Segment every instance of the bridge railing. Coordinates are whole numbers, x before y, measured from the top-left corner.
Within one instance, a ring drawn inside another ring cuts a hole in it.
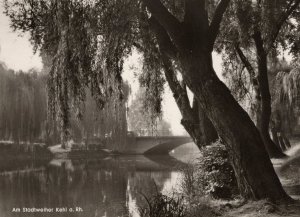
[[[153,129],[155,130],[143,129],[141,129],[137,131],[131,131],[127,132],[130,134],[134,134],[136,136],[154,136],[152,137],[159,136],[172,136],[172,134],[170,130],[157,130]]]

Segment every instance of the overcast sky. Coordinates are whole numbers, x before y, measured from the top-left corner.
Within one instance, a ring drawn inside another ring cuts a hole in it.
[[[13,33],[9,26],[9,21],[7,17],[3,13],[3,4],[2,0],[0,0],[0,60],[6,63],[7,66],[15,70],[27,70],[34,67],[41,70],[42,66],[41,59],[38,54],[33,54],[32,46],[28,40],[28,35],[23,37],[18,37],[18,33]]]
[[[28,35],[21,35],[18,33],[12,31],[9,27],[9,20],[3,13],[3,4],[2,0],[0,0],[0,61],[3,61],[10,68],[16,70],[23,70],[25,71],[31,68],[42,69],[42,64],[41,59],[38,52],[34,55],[32,46],[28,39]],[[175,135],[181,135],[185,133],[183,128],[180,123],[181,117],[180,113],[176,105],[171,92],[167,86],[165,93],[163,104],[163,115],[166,120],[171,124],[172,130]],[[125,80],[128,80],[131,85],[132,91],[132,96],[129,98],[132,100],[138,88],[138,83],[137,79],[134,74],[135,70],[137,73],[139,69],[141,69],[139,62],[139,58],[138,54],[134,53],[125,63],[123,76]],[[218,74],[222,73],[221,72],[221,57],[214,55],[214,62],[215,68]]]

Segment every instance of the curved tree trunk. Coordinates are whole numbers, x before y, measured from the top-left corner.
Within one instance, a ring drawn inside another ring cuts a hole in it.
[[[280,147],[279,140],[278,138],[276,129],[274,121],[271,120],[270,125],[270,129],[272,137],[272,141],[275,141],[273,142],[277,145],[276,146]]]
[[[273,126],[271,127],[272,129],[272,134],[273,140],[277,142],[278,146],[284,151],[292,147],[289,141],[284,132],[284,130],[282,126],[282,119],[280,114],[277,110],[277,112],[275,112],[274,119],[276,120],[272,121],[272,123]]]
[[[207,116],[204,111],[199,104],[196,98],[194,98],[193,104],[196,104],[192,107],[197,108],[199,126],[202,134],[202,143],[204,146],[209,145],[214,142],[219,138],[216,130],[212,123]]]
[[[265,149],[259,132],[248,115],[235,100],[228,89],[216,76],[212,67],[203,63],[212,62],[208,54],[204,62],[196,60],[204,57],[186,59],[182,61],[185,66],[186,75],[184,76],[190,89],[194,92],[204,110],[213,123],[219,135],[224,142],[230,154],[232,162],[241,194],[246,198],[254,198],[256,199],[269,198],[273,200],[287,199],[288,197],[284,191],[278,178],[275,172],[272,164]],[[206,71],[202,70],[204,68],[210,69]]]
[[[263,46],[263,42],[261,37],[261,33],[257,31],[253,37],[255,42],[257,53],[258,76],[257,77],[261,96],[257,102],[260,106],[259,107],[261,110],[257,112],[258,118],[259,116],[257,125],[263,140],[266,148],[271,159],[272,158],[281,158],[286,156],[279,147],[272,140],[269,133],[269,126],[271,115],[271,96],[269,86],[268,76],[267,59],[267,54]]]
[[[262,99],[262,104],[265,104],[265,106],[261,106],[262,110],[258,112],[260,122],[258,124],[257,122],[257,127],[259,130],[265,146],[267,151],[270,158],[282,158],[287,156],[282,152],[286,150],[286,148],[282,146],[280,142],[280,138],[278,136],[276,131],[274,135],[273,131],[272,133],[273,141],[270,136],[268,122],[269,124],[270,117],[269,112],[271,109],[268,104],[268,100],[267,99],[264,103],[264,99]]]
[[[271,112],[271,98],[269,90],[269,86],[267,74],[267,58],[261,43],[257,40],[257,46],[258,66],[259,64],[258,71],[258,77],[256,74],[251,64],[246,57],[240,47],[236,44],[236,51],[239,57],[243,63],[249,73],[251,79],[251,83],[254,89],[255,101],[256,102],[254,110],[255,111],[256,125],[259,130],[270,158],[281,158],[286,156],[282,151],[278,145],[271,140],[269,132],[269,124]]]
[[[209,24],[206,10],[205,1],[200,1],[190,0],[185,2],[185,16],[183,22],[179,22],[164,6],[160,0],[143,0],[152,16],[153,21],[157,27],[155,33],[160,47],[169,47],[169,55],[181,66],[183,79],[185,83],[194,94],[205,113],[213,124],[228,150],[238,183],[241,195],[246,198],[259,199],[268,198],[274,201],[279,200],[286,200],[290,198],[285,192],[275,172],[265,148],[259,132],[250,118],[234,98],[226,86],[217,76],[213,68],[212,59],[212,54],[213,46],[219,30],[219,26],[223,15],[229,3],[229,0],[221,0],[216,9],[215,14],[210,24]]]
[[[191,137],[199,149],[204,146],[208,145],[214,142],[218,139],[218,135],[214,127],[201,108],[200,107],[195,97],[193,101],[193,106],[191,107],[190,103],[185,86],[180,84],[176,77],[174,70],[173,70],[171,62],[166,55],[162,54],[162,59],[166,80],[173,94],[173,96],[182,116],[181,123],[187,132]]]

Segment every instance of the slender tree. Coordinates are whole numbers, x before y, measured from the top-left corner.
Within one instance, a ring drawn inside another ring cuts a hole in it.
[[[225,61],[234,61],[231,59],[236,59],[248,71],[253,91],[255,96],[254,99],[255,121],[262,137],[267,150],[270,157],[280,158],[285,156],[278,146],[271,140],[269,132],[269,125],[272,111],[271,106],[271,96],[269,84],[268,71],[270,54],[276,54],[280,48],[285,48],[286,39],[281,35],[284,35],[288,25],[291,25],[290,20],[299,7],[300,0],[288,1],[274,1],[270,0],[258,1],[247,0],[249,1],[237,1],[230,9],[227,13],[235,13],[237,16],[228,16],[222,28],[229,29],[229,32],[224,31],[219,41],[221,45],[221,49],[227,50]]]

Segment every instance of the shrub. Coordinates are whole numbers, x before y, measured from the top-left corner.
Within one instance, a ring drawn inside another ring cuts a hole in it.
[[[183,195],[188,196],[192,196],[196,194],[197,190],[196,182],[197,182],[196,168],[194,165],[188,164],[181,167],[180,168],[181,174],[182,172],[181,184],[181,188]]]
[[[234,196],[238,194],[238,189],[236,180],[233,168],[230,163],[228,153],[224,145],[219,141],[211,145],[204,147],[202,151],[202,156],[199,160],[199,165],[198,165],[201,175],[199,176],[198,183],[203,190],[205,194],[210,194],[215,198],[226,199],[230,199],[234,197]]]
[[[148,204],[144,207],[140,207],[139,211],[141,217],[185,217],[186,215],[186,209],[183,201],[183,197],[175,197],[173,194],[173,197],[168,196],[163,194],[159,192],[157,192],[154,196],[150,197],[143,195],[147,203]]]
[[[225,147],[219,141],[211,145],[205,147],[201,150],[202,155],[196,163],[192,163],[181,167],[180,170],[182,174],[181,183],[181,188],[180,192],[174,192],[178,195],[168,196],[157,191],[155,195],[151,197],[144,196],[147,204],[139,209],[141,217],[202,217],[210,216],[212,217],[221,215],[218,210],[217,210],[208,202],[210,197],[206,197],[209,195],[217,199],[231,199],[238,195],[238,188],[233,169],[229,161],[229,156]],[[178,196],[180,193],[181,197]]]

